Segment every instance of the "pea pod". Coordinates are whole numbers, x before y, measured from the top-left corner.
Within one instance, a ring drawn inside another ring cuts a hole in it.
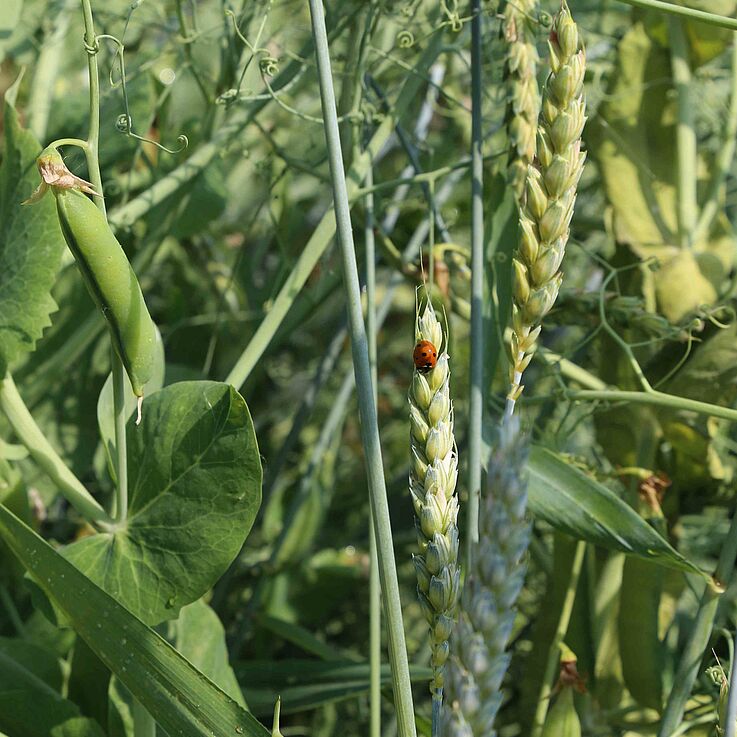
[[[582,731],[580,721],[574,703],[572,688],[565,686],[562,690],[555,703],[551,708],[546,719],[542,737],[581,737]]]
[[[109,226],[104,215],[84,193],[96,194],[90,184],[72,174],[66,167],[59,153],[53,149],[47,149],[39,156],[38,163],[43,182],[28,202],[35,202],[50,188],[55,197],[59,220],[64,237],[75,259],[89,292],[108,323],[114,346],[128,374],[134,394],[143,397],[143,387],[150,378],[153,370],[156,337],[154,325],[147,308],[136,276],[122,248]]]
[[[620,594],[619,629],[620,654],[625,685],[639,705],[661,711],[663,695],[663,673],[665,668],[664,647],[659,635],[659,612],[664,578],[662,570],[656,564],[629,556],[625,561]]]

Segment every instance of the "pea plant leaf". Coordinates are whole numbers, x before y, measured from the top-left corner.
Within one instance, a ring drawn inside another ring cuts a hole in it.
[[[229,385],[213,382],[179,382],[145,399],[142,424],[136,427],[132,418],[128,424],[129,509],[126,522],[118,529],[82,539],[64,548],[65,557],[146,623],[153,624],[176,617],[181,607],[201,597],[219,578],[238,553],[252,525],[260,503],[262,472],[254,429],[245,400]]]
[[[175,647],[183,656],[216,684],[236,702],[246,709],[246,704],[234,672],[230,665],[225,637],[225,630],[216,613],[207,603],[200,599],[182,609],[177,620],[170,624],[170,634],[173,630]]]
[[[9,364],[33,349],[44,328],[50,325],[49,315],[57,308],[50,294],[59,266],[61,255],[65,245],[56,214],[53,197],[45,197],[33,206],[22,206],[21,202],[29,197],[40,181],[36,166],[36,158],[42,148],[31,132],[22,128],[12,102],[7,94],[4,105],[4,133],[5,145],[0,173],[0,375],[4,375]]]
[[[549,450],[541,447],[532,447],[528,464],[529,478],[528,495],[531,514],[562,532],[612,550],[628,553],[668,567],[705,576],[704,572],[677,551],[627,504],[608,489]]]
[[[3,506],[0,506],[0,535],[44,592],[65,615],[77,633],[148,711],[168,734],[192,737],[268,737],[269,732],[174,649],[169,643],[100,588]],[[76,737],[75,732],[62,732],[59,737]]]
[[[659,311],[672,321],[677,321],[700,305],[713,303],[722,280],[731,268],[734,238],[729,223],[723,218],[717,218],[709,234],[694,244],[693,252],[684,252],[678,247],[676,122],[678,118],[672,86],[672,74],[667,34],[663,22],[661,34],[657,28],[641,20],[633,25],[619,42],[616,65],[605,101],[587,133],[588,141],[599,162],[606,195],[613,212],[613,229],[617,241],[628,246],[641,258],[656,257],[661,270],[646,274],[648,281],[646,288],[657,301]],[[708,168],[701,157],[699,175]]]

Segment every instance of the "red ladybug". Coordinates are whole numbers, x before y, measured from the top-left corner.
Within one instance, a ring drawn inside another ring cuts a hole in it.
[[[426,373],[435,367],[437,360],[437,350],[433,343],[427,340],[422,340],[416,344],[413,353],[413,357],[415,368],[422,373]]]

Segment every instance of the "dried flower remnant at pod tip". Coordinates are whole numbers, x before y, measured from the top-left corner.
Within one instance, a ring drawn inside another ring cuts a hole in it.
[[[576,196],[577,185],[582,173],[586,155],[581,149],[581,136],[586,119],[583,87],[585,68],[585,52],[581,45],[577,27],[565,2],[554,20],[549,42],[551,71],[545,83],[538,128],[536,159],[528,168],[523,203],[520,216],[520,243],[513,262],[514,278],[512,314],[511,369],[507,414],[513,412],[514,404],[522,392],[521,378],[533,355],[543,319],[556,301],[562,280],[560,268],[565,252]]]
[[[415,366],[409,393],[411,461],[409,483],[414,510],[419,552],[413,557],[418,581],[417,590],[421,608],[430,628],[432,679],[429,687],[435,699],[442,698],[445,665],[449,654],[449,639],[452,629],[460,591],[460,570],[458,564],[459,541],[457,524],[458,499],[455,493],[457,480],[457,453],[454,436],[453,413],[449,381],[450,374],[446,340],[432,305],[428,301],[416,322],[416,345],[428,340],[437,350],[437,360],[431,368]]]
[[[534,159],[536,135],[540,105],[540,97],[536,74],[539,58],[537,52],[533,14],[536,6],[535,0],[508,0],[504,9],[504,37],[507,44],[506,71],[508,95],[507,128],[510,148],[508,168],[508,178],[515,191],[518,201],[523,197],[528,167]]]
[[[38,156],[37,165],[41,178],[40,184],[28,199],[22,202],[23,205],[34,204],[44,196],[49,187],[63,189],[77,189],[85,193],[96,196],[100,196],[91,183],[73,174],[66,166],[60,153],[55,148],[47,148]]]

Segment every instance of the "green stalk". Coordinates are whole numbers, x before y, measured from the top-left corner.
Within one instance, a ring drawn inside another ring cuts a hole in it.
[[[737,19],[696,9],[690,7],[678,5],[660,0],[621,0],[619,1],[632,6],[663,12],[688,19],[695,20],[711,25],[726,28],[732,30],[737,30]]]
[[[586,541],[577,541],[569,576],[569,580],[554,637],[550,643],[543,680],[538,698],[534,720],[529,737],[541,737],[550,702],[554,679],[560,660],[560,648],[569,625],[575,599],[576,592],[586,550]]]
[[[99,163],[100,95],[97,56],[99,45],[95,34],[91,0],[81,0],[85,26],[84,43],[87,54],[90,92],[89,99],[89,123],[87,143],[85,150],[90,179],[95,189],[102,196],[95,198],[95,203],[104,215],[106,214],[103,186]],[[127,443],[125,425],[124,378],[125,372],[122,362],[116,351],[112,349],[111,353],[114,390],[115,441],[116,494],[115,498],[116,522],[124,522],[127,516],[127,501],[128,497],[127,480]]]
[[[334,91],[322,0],[309,0],[313,36],[315,47],[325,132],[328,151],[338,237],[342,260],[348,306],[352,353],[361,421],[361,433],[365,453],[372,510],[377,539],[382,588],[384,596],[394,691],[400,737],[412,737],[416,735],[410,677],[388,506],[366,332],[363,317],[347,190],[343,167]]]
[[[565,392],[566,398],[575,401],[579,400],[615,402],[619,401],[667,407],[676,410],[690,411],[707,416],[716,417],[737,423],[737,410],[669,394],[655,390],[645,391],[626,391],[614,389],[605,389],[603,390],[585,390]]]
[[[112,521],[105,511],[58,455],[34,420],[23,401],[9,372],[0,384],[0,407],[7,417],[16,435],[38,465],[58,488],[60,492],[74,508],[88,520],[107,524]]]
[[[698,219],[693,236],[694,244],[706,237],[713,221],[719,210],[719,197],[720,191],[733,160],[737,141],[737,39],[733,39],[732,45],[731,68],[731,85],[730,104],[722,144],[716,158],[712,176],[707,190],[706,199]]]
[[[370,711],[369,737],[381,737],[381,613],[380,578],[375,527],[372,516],[369,520],[369,552],[370,558],[369,581],[369,647],[370,681],[369,697]],[[377,403],[378,387],[377,357],[376,290],[376,263],[374,229],[374,207],[373,194],[368,194],[365,200],[365,222],[364,229],[366,264],[367,332],[369,361],[374,392],[374,403]],[[365,182],[370,186],[373,181],[372,168],[368,168]]]
[[[678,118],[677,126],[678,214],[679,240],[682,247],[693,247],[693,233],[696,225],[697,213],[696,171],[697,165],[697,147],[694,115],[695,109],[691,93],[692,76],[688,56],[688,47],[682,20],[677,18],[668,18],[672,71],[677,98]]]
[[[732,519],[729,531],[722,548],[716,570],[712,579],[706,584],[688,640],[679,660],[671,692],[668,698],[658,733],[658,737],[670,737],[682,721],[686,704],[689,698],[711,635],[719,600],[730,582],[737,557],[737,513]]]
[[[471,7],[472,20],[471,29],[471,89],[472,111],[471,171],[472,175],[471,248],[471,335],[468,452],[468,481],[466,565],[470,571],[475,547],[479,540],[479,520],[481,469],[481,445],[484,373],[483,294],[483,257],[484,235],[483,200],[482,60],[483,62],[481,0],[472,0]]]

